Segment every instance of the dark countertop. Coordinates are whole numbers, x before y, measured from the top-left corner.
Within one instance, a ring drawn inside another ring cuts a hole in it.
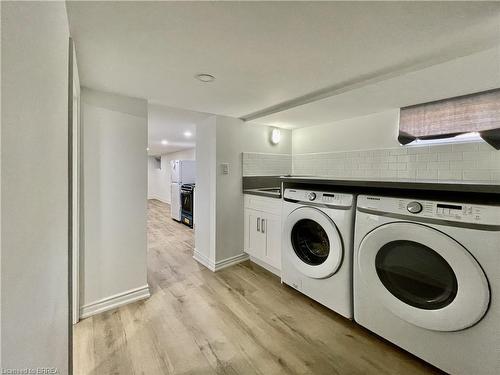
[[[468,202],[482,204],[500,205],[500,185],[449,181],[438,182],[426,181],[402,180],[397,181],[356,179],[349,180],[324,177],[294,176],[282,176],[280,179],[284,188],[300,188],[321,190],[322,189],[328,189],[334,191],[358,194],[369,194],[386,196],[403,197],[434,200],[439,200],[453,202]]]
[[[258,189],[247,189],[243,190],[244,195],[245,194],[248,194],[260,196],[273,198],[277,199],[281,199],[282,195],[281,196],[281,191],[280,193],[265,191],[263,191],[257,188]]]
[[[270,192],[262,191],[261,189],[277,188],[281,188],[281,181],[280,176],[244,176],[242,182],[243,194],[249,194],[280,199],[281,197],[281,192],[278,194],[274,192]]]
[[[403,180],[392,181],[386,180],[376,180],[354,179],[347,180],[319,177],[293,176],[284,176],[279,178],[282,182],[297,183],[302,183],[324,185],[354,187],[392,189],[436,191],[476,193],[482,193],[499,195],[500,199],[500,184],[483,184],[464,182],[455,182],[449,181],[437,182],[425,181]]]
[[[395,180],[342,179],[338,179],[327,177],[303,176],[244,176],[243,181],[243,193],[276,198],[281,198],[281,194],[259,191],[259,189],[281,186],[285,188],[300,188],[321,190],[328,189],[334,191],[358,194],[374,194],[390,196],[402,196],[426,199],[431,199],[451,201],[466,201],[500,205],[500,184],[476,183],[457,181],[445,181],[437,182],[433,181]]]

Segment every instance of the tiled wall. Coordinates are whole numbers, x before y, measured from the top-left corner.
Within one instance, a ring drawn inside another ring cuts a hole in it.
[[[292,156],[288,154],[251,153],[244,152],[242,157],[243,167],[243,176],[274,176],[291,174],[292,170]]]
[[[393,149],[301,154],[293,155],[293,175],[329,176],[339,178],[358,178],[392,180],[426,180],[439,181],[478,182],[500,184],[500,151],[495,150],[487,144],[478,142],[446,145],[401,147]]]

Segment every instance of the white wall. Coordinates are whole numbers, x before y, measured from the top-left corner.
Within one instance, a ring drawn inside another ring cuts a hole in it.
[[[203,263],[215,262],[216,215],[216,116],[208,118],[197,125],[196,162],[196,172],[197,178],[195,196],[195,207],[194,211],[196,227],[195,234],[195,257]]]
[[[60,374],[68,374],[68,153],[68,29],[65,2],[2,2],[2,40],[2,75],[1,203],[2,207],[1,216],[2,261],[1,268],[1,355],[3,368],[57,367]]]
[[[293,154],[316,153],[323,152],[365,150],[379,148],[399,147],[398,139],[399,109],[340,121],[329,124],[296,129],[292,133],[292,148]]]
[[[456,182],[479,182],[493,184],[500,184],[500,153],[485,142],[459,143],[451,144],[400,146],[397,140],[399,119],[399,109],[346,120],[330,124],[293,130],[293,173],[297,175],[325,176],[335,178],[362,178],[366,179]]]
[[[161,169],[156,168],[156,162],[153,156],[148,156],[148,199],[157,199],[166,203],[170,204],[171,200],[171,193],[170,186],[171,182],[170,173],[170,160],[196,160],[196,148],[188,149],[166,154],[159,156],[161,159]]]
[[[214,116],[207,122],[197,127],[197,157],[198,177],[196,193],[196,199],[197,205],[194,213],[198,212],[196,220],[196,250],[205,256],[214,264],[243,253],[243,217],[242,168],[242,152],[251,152],[285,154],[291,154],[291,131],[282,130],[282,141],[277,145],[272,145],[268,139],[272,128],[264,126],[249,125],[238,119],[220,116]],[[221,163],[229,163],[229,174],[224,176],[221,172]]]
[[[82,89],[83,166],[84,240],[82,265],[83,279],[81,287],[81,306],[85,310],[96,301],[147,285],[147,243],[146,230],[147,196],[147,100],[125,97],[86,89]]]
[[[217,120],[217,140],[216,161],[217,165],[216,222],[217,229],[216,234],[216,261],[220,261],[243,253],[243,240],[244,218],[242,184],[242,152],[252,152],[286,154],[291,154],[291,131],[285,130],[281,131],[282,136],[279,145],[272,145],[269,137],[272,127],[249,125],[238,119],[219,116]],[[230,163],[229,175],[222,175],[220,163]]]

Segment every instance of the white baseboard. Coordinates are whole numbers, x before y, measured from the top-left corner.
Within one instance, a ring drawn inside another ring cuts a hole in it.
[[[91,303],[83,306],[80,309],[80,318],[86,318],[124,305],[144,299],[149,298],[150,296],[149,286],[147,285],[111,296]]]
[[[231,266],[240,263],[249,259],[248,254],[243,253],[215,262],[199,252],[195,248],[194,250],[193,258],[200,263],[212,271],[216,272],[220,270]]]
[[[193,257],[196,261],[200,263],[207,268],[212,271],[215,271],[215,263],[213,262],[207,257],[203,254],[194,249],[193,256]]]
[[[250,256],[250,261],[257,264],[258,265],[263,268],[279,277],[281,277],[281,270],[278,269],[252,256]]]
[[[237,264],[247,260],[249,259],[249,257],[247,253],[241,253],[241,254],[227,258],[223,260],[217,261],[215,265],[215,271],[219,271],[220,270]]]

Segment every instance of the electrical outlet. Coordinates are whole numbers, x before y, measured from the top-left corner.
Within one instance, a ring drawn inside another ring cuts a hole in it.
[[[227,163],[221,163],[221,173],[224,175],[229,175],[229,164]]]

